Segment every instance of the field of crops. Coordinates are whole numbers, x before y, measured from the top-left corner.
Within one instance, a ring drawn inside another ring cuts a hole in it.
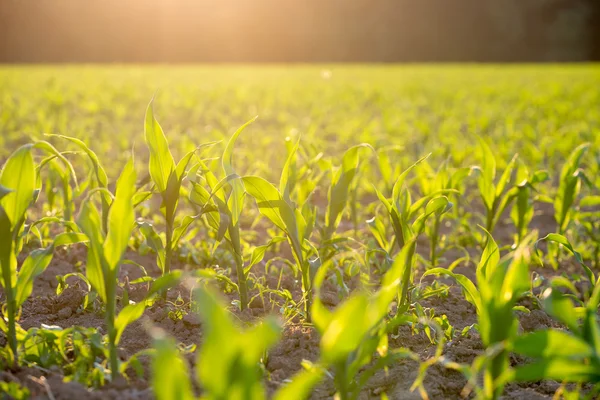
[[[80,66],[0,66],[0,303],[0,399],[279,399],[564,399],[595,398],[600,394],[600,121],[600,66],[593,65],[229,66]]]

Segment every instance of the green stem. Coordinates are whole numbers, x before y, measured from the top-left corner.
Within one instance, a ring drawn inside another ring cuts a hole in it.
[[[334,378],[337,391],[340,400],[346,400],[350,399],[347,378],[347,366],[345,360],[338,363],[336,367],[336,373]]]
[[[8,337],[9,345],[14,357],[13,362],[13,368],[16,368],[18,365],[18,345],[16,335],[16,303],[14,297],[14,293],[12,289],[6,290],[7,302],[7,306],[6,308],[8,316]],[[6,274],[4,277],[6,283]]]
[[[116,309],[115,277],[112,273],[111,273],[108,273],[108,278],[106,282],[107,288],[106,321],[108,334],[109,358],[109,364],[111,372],[111,380],[116,380],[119,375],[119,363],[117,349],[115,341],[116,341],[116,331],[115,327]]]
[[[238,284],[240,299],[240,308],[243,312],[248,306],[248,293],[246,277],[244,270],[244,262],[242,256],[234,250],[234,256],[236,260],[236,271],[238,280]]]
[[[437,262],[437,258],[436,249],[437,244],[439,235],[439,229],[441,220],[441,216],[437,216],[434,223],[433,230],[431,238],[430,247],[430,259],[432,267],[435,267]]]
[[[173,245],[172,241],[173,237],[173,223],[171,218],[167,218],[166,233],[166,237],[165,260],[165,269],[164,267],[163,275],[170,273],[171,268],[171,264],[173,249]]]
[[[492,358],[490,365],[485,372],[484,379],[484,388],[485,398],[489,400],[495,400],[499,398],[503,390],[503,386],[496,387],[495,383],[505,370],[506,366],[506,361],[508,354],[505,350],[503,350]]]
[[[16,335],[16,307],[15,292],[13,289],[12,276],[10,262],[10,254],[12,253],[12,247],[15,244],[11,241],[8,247],[10,247],[7,253],[9,256],[1,263],[5,294],[7,299],[6,309],[8,320],[8,338],[9,346],[13,354],[13,366],[15,369],[18,365],[18,345]]]
[[[305,303],[304,308],[307,322],[311,323],[311,317],[312,295],[312,289],[310,283],[309,266],[304,266],[306,267],[301,267],[302,275],[302,286],[303,292],[305,296]]]

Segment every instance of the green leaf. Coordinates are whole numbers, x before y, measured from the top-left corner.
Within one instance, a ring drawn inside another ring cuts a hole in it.
[[[343,360],[358,347],[366,332],[371,326],[365,326],[365,316],[368,305],[368,300],[366,295],[362,294],[358,294],[350,297],[335,310],[325,331],[322,332],[321,345],[322,357],[330,365]]]
[[[1,185],[0,186],[0,200],[5,196],[13,191],[12,189],[9,189]]]
[[[0,265],[2,274],[0,274],[0,283],[5,290],[11,290],[15,283],[16,279],[17,262],[15,254],[12,250],[14,241],[9,239],[12,237],[11,226],[11,222],[9,219],[2,206],[0,204],[0,237],[4,239],[0,241]],[[7,272],[10,277],[11,282],[5,282],[5,275]],[[9,238],[8,240],[4,238]]]
[[[135,321],[140,318],[143,314],[146,307],[144,301],[134,304],[129,304],[122,309],[119,313],[115,321],[115,325],[114,326],[116,331],[115,344],[119,343],[121,336],[124,330],[127,326]]]
[[[285,237],[277,236],[271,239],[267,244],[260,246],[255,247],[252,253],[249,265],[245,269],[246,274],[251,268],[251,267],[262,261],[264,257],[267,250],[271,247],[280,242],[285,241]]]
[[[243,202],[245,193],[243,183],[237,179],[231,182],[232,190],[228,202],[229,209],[231,214],[231,224],[236,227],[243,208]],[[226,147],[222,156],[222,167],[226,176],[235,175],[235,171],[233,167],[233,151],[236,140],[243,130],[249,125],[256,120],[257,116],[251,120],[247,122],[238,129],[230,139]]]
[[[358,151],[362,148],[369,148],[374,151],[374,150],[369,144],[363,144],[352,147],[344,153],[341,166],[334,176],[328,194],[328,204],[326,214],[326,237],[330,237],[340,221],[343,211],[346,206],[351,185],[356,175],[359,164],[359,156]]]
[[[34,161],[31,152],[32,145],[24,145],[15,151],[6,162],[0,174],[0,184],[6,189],[11,189],[10,193],[4,194],[0,201],[0,206],[2,206],[10,221],[13,228],[24,218],[25,212],[33,201],[36,184],[36,178]]]
[[[160,125],[153,115],[153,100],[151,100],[146,110],[145,123],[145,140],[148,146],[150,152],[149,171],[153,181],[160,193],[166,192],[169,179],[176,168],[174,160],[169,149],[167,140]]]
[[[135,215],[133,205],[133,197],[135,190],[136,175],[132,158],[126,165],[117,182],[115,199],[111,205],[108,218],[108,230],[106,240],[104,244],[104,255],[110,269],[114,270],[119,266],[122,257],[127,248],[135,223]]]
[[[143,222],[138,224],[140,231],[146,240],[146,244],[156,253],[157,257],[157,264],[162,273],[164,272],[165,264],[165,259],[166,255],[163,241],[160,237],[156,232],[151,224],[147,222]]]
[[[300,138],[298,138],[297,142],[290,150],[282,171],[280,178],[279,190],[282,195],[287,202],[291,202],[290,195],[291,189],[294,182],[290,180],[292,173],[294,169],[295,157],[296,153],[298,150],[300,142]]]
[[[154,395],[157,400],[171,400],[175,399],[188,400],[193,400],[194,398],[192,387],[189,377],[189,370],[185,362],[180,355],[175,342],[171,339],[168,339],[162,336],[155,338],[153,346],[156,351],[152,359],[152,387]]]
[[[256,200],[259,212],[267,218],[291,237],[300,245],[299,234],[296,222],[297,215],[289,204],[285,201],[280,193],[273,184],[260,177],[254,176],[247,176],[242,178],[247,192]]]
[[[398,204],[403,186],[404,186],[404,182],[409,173],[418,165],[427,159],[431,154],[431,153],[423,157],[410,166],[400,174],[393,187],[392,194],[392,204]]]
[[[518,367],[513,370],[506,376],[506,380],[523,382],[538,381],[544,379],[571,382],[597,382],[600,378],[600,372],[597,366],[592,364],[584,364],[579,359],[559,358],[552,358],[542,360],[523,366]]]
[[[484,232],[486,236],[486,245],[480,261],[477,267],[477,276],[478,284],[487,281],[487,277],[492,274],[499,262],[500,258],[500,252],[497,244],[491,234],[487,231],[484,228],[480,227]]]
[[[495,193],[496,197],[500,197],[504,191],[506,187],[510,182],[513,170],[514,170],[518,156],[519,155],[515,154],[507,166],[499,180],[497,184]]]
[[[77,224],[81,230],[89,239],[86,269],[86,276],[92,286],[99,294],[103,302],[106,303],[106,289],[104,277],[104,263],[105,263],[103,246],[104,244],[104,238],[102,235],[102,221],[101,217],[93,203],[93,200],[88,196],[83,202],[79,215],[77,219]]]
[[[82,141],[76,138],[63,135],[50,134],[47,136],[53,137],[57,137],[69,141],[73,143],[81,149],[88,157],[91,161],[95,176],[99,187],[108,187],[108,178],[95,152],[94,152]]]
[[[559,185],[558,191],[554,201],[555,214],[555,218],[559,226],[559,232],[563,233],[566,229],[570,220],[571,208],[580,189],[580,174],[577,173],[581,159],[589,147],[589,143],[585,143],[576,148],[570,155],[567,161],[561,170]]]
[[[496,162],[494,154],[486,142],[482,138],[478,136],[478,139],[482,156],[482,162],[481,175],[479,176],[478,183],[480,193],[488,210],[492,209],[495,196],[495,190],[494,183],[496,172]]]
[[[475,285],[470,279],[463,275],[454,273],[446,269],[442,268],[434,268],[424,272],[421,278],[423,278],[429,275],[446,275],[452,277],[457,283],[461,285],[464,291],[465,295],[465,299],[475,306],[479,315],[482,309],[481,298],[480,294]]]
[[[309,398],[313,389],[323,378],[326,372],[322,367],[316,366],[312,366],[307,369],[303,370],[292,377],[291,382],[286,384],[276,392],[273,399],[276,400],[304,400]]]
[[[412,226],[412,229],[415,235],[421,234],[425,228],[425,223],[428,218],[433,215],[439,216],[446,212],[452,207],[452,204],[445,195],[431,199],[426,205],[424,213],[419,216]]]
[[[183,271],[179,270],[174,270],[156,279],[154,279],[150,288],[147,295],[148,298],[157,293],[163,292],[167,289],[175,286],[181,282],[184,276]]]
[[[53,255],[53,247],[51,246],[45,249],[37,249],[31,252],[24,262],[20,269],[15,287],[16,291],[15,299],[17,307],[20,307],[32,292],[34,279],[42,273],[48,267]]]
[[[536,250],[539,242],[544,240],[552,242],[557,243],[565,247],[575,258],[578,262],[584,269],[587,277],[592,284],[596,281],[595,276],[592,270],[583,262],[583,258],[579,252],[575,251],[568,239],[564,236],[556,233],[552,233],[538,240],[535,245]]]
[[[520,354],[528,357],[549,359],[557,357],[580,358],[592,357],[595,353],[593,349],[584,341],[566,332],[550,329],[546,329],[533,332],[516,338],[513,343],[513,351]]]
[[[563,323],[572,331],[576,333],[580,331],[577,314],[571,300],[556,290],[548,289],[544,293],[544,301],[543,299],[544,308],[548,313],[559,321]]]

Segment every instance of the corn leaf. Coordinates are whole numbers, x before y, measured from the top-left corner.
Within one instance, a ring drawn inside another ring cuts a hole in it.
[[[135,217],[132,200],[135,192],[135,187],[136,175],[132,158],[126,165],[117,182],[115,199],[111,205],[109,213],[108,230],[106,240],[104,244],[104,255],[110,269],[115,270],[119,265],[122,257],[128,245],[135,223]]]
[[[11,226],[14,228],[24,216],[26,211],[32,202],[34,197],[34,192],[36,188],[36,178],[34,162],[31,152],[32,145],[24,145],[17,150],[8,158],[0,175],[0,185],[7,189],[11,189],[11,192],[3,195],[0,203],[11,222]]]
[[[169,179],[176,168],[174,160],[169,149],[167,140],[160,125],[153,115],[153,99],[147,107],[145,119],[145,140],[148,146],[150,153],[149,169],[151,177],[158,190],[162,193],[166,192]]]

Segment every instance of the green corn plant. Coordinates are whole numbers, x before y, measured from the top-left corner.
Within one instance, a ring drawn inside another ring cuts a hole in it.
[[[448,159],[435,172],[426,160],[421,164],[422,168],[417,169],[418,173],[418,181],[424,196],[434,196],[443,193],[454,203],[459,201],[460,190],[463,185],[463,181],[468,177],[471,172],[471,168],[460,168],[453,171],[448,167]],[[440,243],[440,228],[444,217],[447,213],[436,215],[433,219],[433,223],[427,226],[426,233],[430,240],[430,245],[429,260],[432,267],[436,267],[441,252],[439,251]]]
[[[22,249],[27,211],[37,198],[39,191],[37,184],[39,180],[32,152],[36,148],[41,149],[62,160],[71,172],[71,176],[75,179],[75,175],[70,164],[56,149],[46,142],[38,142],[25,145],[16,150],[7,160],[0,173],[0,258],[1,274],[0,283],[3,287],[6,298],[6,303],[3,309],[4,319],[0,319],[0,326],[7,334],[12,366],[17,366],[19,361],[18,351],[17,328],[16,322],[20,307],[32,292],[34,279],[44,271],[52,259],[54,248],[83,241],[86,237],[77,233],[65,233],[57,235],[48,247],[32,251],[19,268],[17,264],[17,257]]]
[[[557,234],[549,234],[542,238],[535,243],[535,247],[536,253],[539,253],[539,243],[543,241],[555,245],[557,249],[561,247],[571,253],[582,268],[589,283],[589,287],[582,295],[583,299],[586,300],[591,297],[597,283],[596,277],[591,268],[584,263],[583,256],[577,251],[576,251],[571,243],[565,236]],[[571,290],[571,284],[566,286]],[[559,281],[558,279],[554,279],[555,283]],[[541,263],[541,257],[538,257],[538,258]],[[560,282],[564,282],[561,278]]]
[[[309,322],[311,318],[312,290],[312,280],[320,262],[317,249],[310,243],[309,239],[313,231],[315,218],[313,210],[309,207],[297,208],[296,204],[292,202],[289,196],[290,191],[289,168],[300,143],[296,143],[294,149],[289,155],[281,175],[279,191],[273,184],[258,176],[246,176],[242,178],[246,193],[255,199],[259,212],[276,226],[284,232],[291,249],[297,268],[301,272],[305,317]]]
[[[359,166],[359,150],[362,148],[368,148],[375,151],[369,144],[361,144],[352,147],[343,154],[341,166],[336,169],[332,170],[332,177],[330,186],[328,192],[328,202],[326,210],[324,225],[321,234],[321,242],[326,242],[331,240],[341,220],[344,211],[347,205],[352,185],[355,180]]]
[[[233,151],[236,140],[245,128],[257,118],[255,118],[238,129],[230,139],[221,158],[222,166],[225,177],[223,181],[218,181],[214,174],[202,163],[201,177],[209,187],[210,191],[204,188],[200,181],[192,181],[193,189],[190,193],[190,202],[202,207],[201,211],[215,210],[206,213],[209,225],[217,230],[217,241],[225,240],[235,260],[236,266],[237,286],[240,297],[240,307],[243,312],[248,306],[248,295],[247,278],[251,267],[258,261],[256,261],[245,268],[240,229],[240,217],[244,206],[245,192],[244,186],[241,180],[237,178],[232,164],[233,158]],[[232,188],[228,195],[222,189],[225,182]]]
[[[515,193],[515,200],[511,210],[510,216],[515,226],[516,230],[515,244],[518,246],[527,235],[529,225],[534,215],[534,198],[533,193],[536,192],[536,185],[549,179],[549,174],[545,171],[537,171],[530,175],[527,169],[522,164],[517,170],[516,178]]]
[[[596,397],[600,391],[600,326],[597,312],[600,301],[600,285],[596,284],[591,297],[585,303],[575,306],[572,302],[580,296],[577,290],[568,280],[559,278],[543,293],[543,302],[545,311],[568,328],[569,332],[555,329],[542,329],[516,338],[511,344],[509,349],[518,354],[528,357],[531,361],[525,364],[507,370],[503,377],[506,382],[527,382],[548,379],[581,384],[586,383],[593,385],[593,389],[586,394],[576,392],[576,398],[592,399]]]
[[[582,198],[579,204],[579,209],[577,213],[577,222],[584,232],[583,236],[587,238],[591,242],[590,245],[592,248],[590,257],[593,261],[595,270],[600,268],[600,222],[597,217],[598,211],[600,208],[600,196],[589,195]]]
[[[515,198],[515,192],[514,188],[506,189],[510,186],[514,169],[517,161],[517,155],[515,155],[507,165],[504,171],[496,183],[496,159],[494,154],[488,145],[482,138],[478,137],[483,159],[481,167],[474,167],[474,169],[480,171],[478,178],[478,184],[479,192],[485,208],[485,230],[492,233],[502,214]]]
[[[106,307],[105,314],[105,321],[107,329],[109,356],[109,364],[112,380],[116,379],[119,374],[119,360],[117,350],[117,345],[126,326],[141,317],[145,308],[145,302],[125,305],[117,315],[117,296],[116,291],[120,265],[129,242],[135,223],[135,216],[133,199],[135,192],[135,185],[136,175],[132,158],[124,168],[117,182],[115,195],[109,207],[107,230],[105,234],[102,229],[102,218],[93,201],[93,195],[104,189],[97,189],[89,193],[83,202],[77,220],[77,224],[81,230],[89,239],[86,269],[86,277]]]
[[[389,254],[395,244],[401,250],[404,246],[406,242],[410,241],[415,234],[419,234],[423,232],[425,228],[425,220],[433,214],[446,212],[451,208],[452,204],[443,194],[457,192],[453,189],[445,189],[437,190],[413,202],[410,192],[405,183],[408,174],[418,165],[427,159],[428,155],[419,160],[400,174],[393,187],[391,199],[386,198],[380,191],[375,188],[378,197],[389,217],[394,234],[394,242],[389,243],[388,252]],[[381,238],[385,237],[384,225],[375,220],[371,220],[369,226],[373,234],[377,237]],[[416,233],[410,226],[416,224],[420,227]],[[428,210],[425,215],[419,214],[424,207]],[[444,207],[440,207],[443,203]]]
[[[99,188],[108,190],[108,177],[95,152],[90,149],[82,140],[68,136],[51,134],[46,136],[55,137],[72,143],[84,153],[87,157],[92,166],[91,171],[92,177],[95,179],[91,179],[90,189]],[[100,191],[101,200],[102,222],[102,228],[103,232],[106,232],[108,228],[108,215],[111,199],[108,193],[104,190]]]
[[[529,243],[534,239],[535,231],[521,244],[510,257],[501,260],[499,248],[489,232],[484,231],[487,237],[486,245],[476,271],[477,287],[470,279],[463,275],[455,273],[443,268],[435,268],[427,271],[421,276],[436,275],[445,275],[451,277],[462,287],[466,299],[477,308],[478,327],[484,347],[488,350],[485,355],[475,360],[473,366],[477,369],[483,364],[483,389],[478,396],[483,399],[497,399],[502,394],[504,385],[502,378],[504,372],[508,367],[509,352],[506,346],[514,340],[517,334],[518,323],[513,310],[517,302],[529,288],[529,261],[530,257],[528,249]]]
[[[281,327],[277,319],[269,317],[258,324],[247,329],[240,329],[232,320],[222,301],[217,299],[216,295],[206,288],[202,288],[195,291],[204,333],[202,345],[199,350],[196,367],[197,379],[203,390],[203,399],[226,400],[262,399],[266,398],[264,388],[261,382],[261,371],[258,363],[264,360],[265,352],[279,340]],[[154,394],[158,400],[183,399],[194,399],[194,396],[187,366],[178,353],[173,341],[159,332],[155,337],[155,353],[152,364]]]
[[[185,232],[193,220],[189,218],[184,219],[179,226],[175,226],[175,220],[182,182],[186,174],[187,167],[196,151],[189,152],[176,164],[170,151],[166,137],[160,125],[153,115],[153,99],[147,107],[144,126],[145,138],[150,154],[149,161],[149,173],[155,188],[161,196],[162,202],[161,208],[165,218],[165,242],[160,250],[165,254],[156,255],[163,275],[170,273],[173,254],[178,241],[174,239],[174,235],[177,230],[179,237]]]
[[[394,232],[395,240],[401,251],[400,255],[405,259],[398,301],[398,310],[407,311],[409,304],[409,288],[412,283],[412,275],[417,243],[416,238],[425,231],[427,220],[432,217],[437,218],[451,209],[453,205],[446,196],[440,196],[439,193],[454,193],[455,189],[441,189],[423,197],[413,203],[410,193],[404,182],[409,172],[428,157],[427,155],[405,170],[399,177],[394,186],[391,199],[387,199],[377,190],[378,197],[388,214]],[[384,224],[371,220],[368,225],[377,239],[385,236]],[[390,252],[393,244],[388,247]],[[379,243],[384,243],[381,238]]]
[[[558,228],[558,233],[564,235],[572,219],[573,213],[573,205],[581,189],[581,182],[588,180],[580,166],[581,160],[590,145],[586,143],[579,146],[571,153],[561,171],[558,191],[554,200],[555,218]]]
[[[329,263],[321,267],[315,278],[315,296],[312,308],[313,323],[321,335],[320,347],[321,355],[320,364],[327,368],[332,368],[336,390],[336,397],[342,400],[357,399],[368,380],[378,371],[403,358],[419,361],[419,357],[407,348],[388,349],[388,334],[393,332],[397,326],[410,320],[407,315],[399,315],[391,320],[387,319],[391,304],[397,298],[402,282],[408,256],[413,239],[405,247],[392,266],[384,276],[379,290],[372,294],[361,292],[353,294],[333,311],[328,310],[321,301],[319,296],[320,288],[326,276]],[[371,365],[375,354],[379,354],[377,360]]]

